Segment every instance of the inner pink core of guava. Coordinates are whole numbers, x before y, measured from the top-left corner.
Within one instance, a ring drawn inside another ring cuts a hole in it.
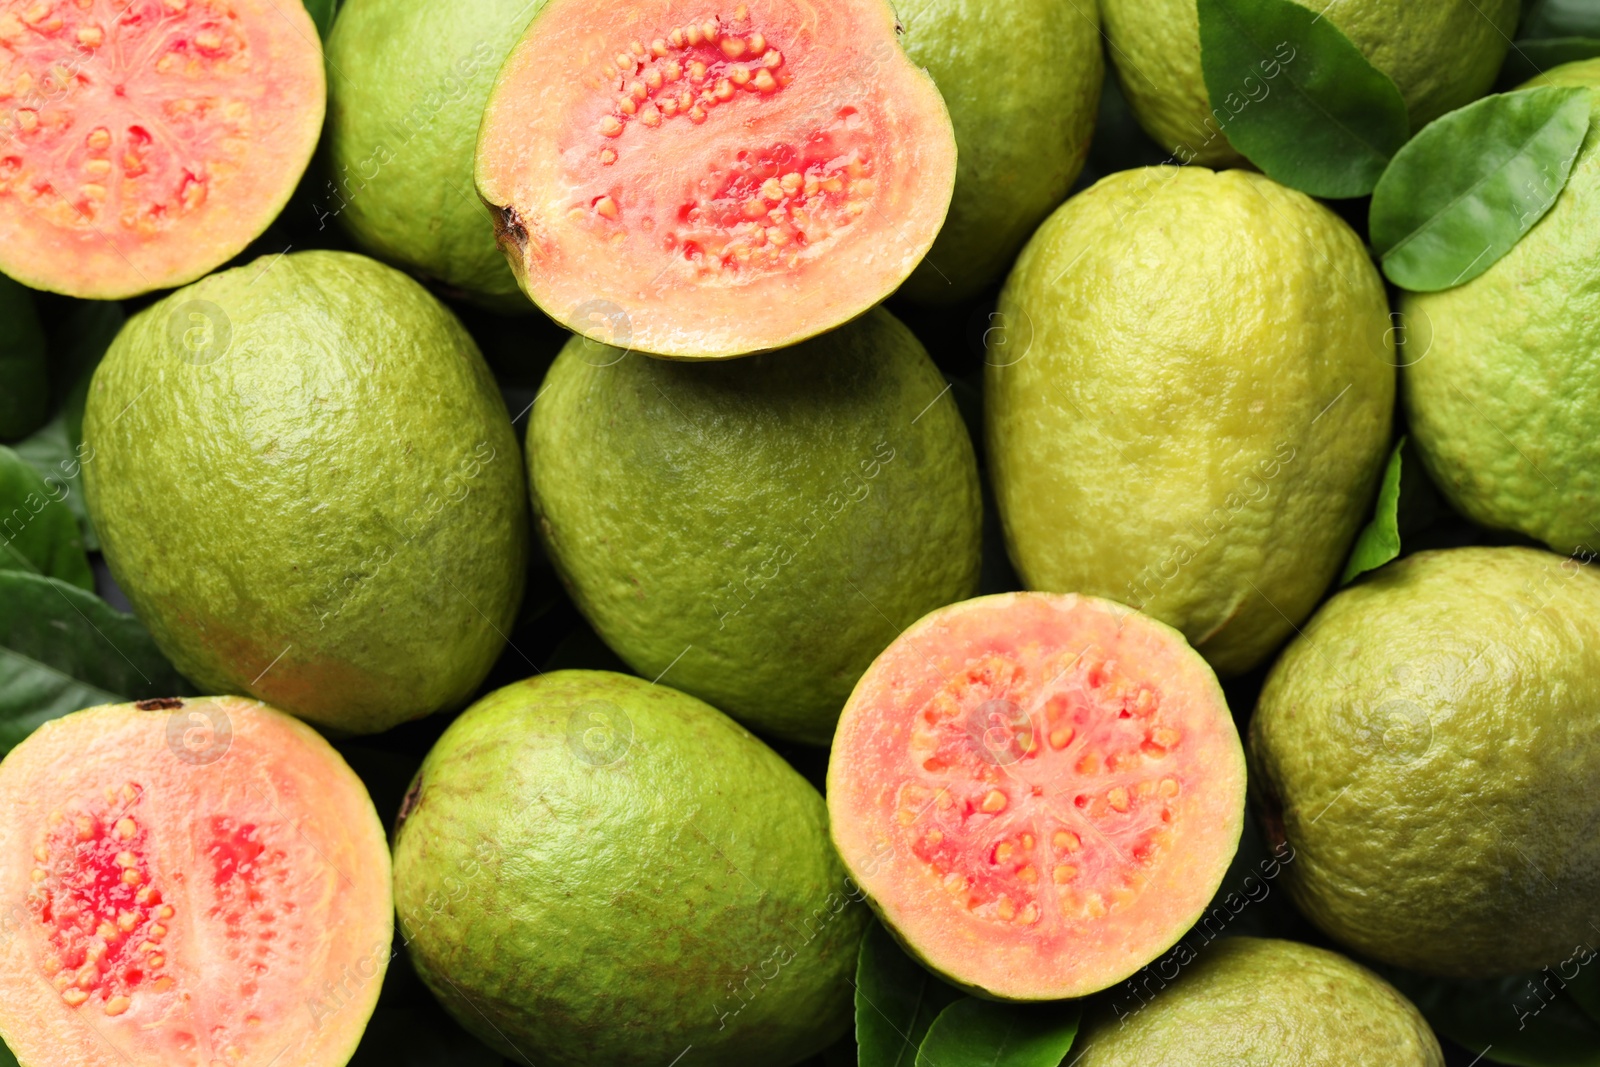
[[[114,224],[139,233],[154,233],[200,208],[219,169],[235,168],[254,137],[252,104],[231,90],[252,70],[252,49],[235,11],[216,0],[0,0],[0,197],[14,196],[56,225],[83,230]]]
[[[914,714],[910,752],[913,769],[897,791],[898,821],[908,848],[959,906],[979,918],[1005,924],[1074,923],[1100,918],[1134,901],[1147,886],[1150,872],[1171,845],[1187,776],[1182,764],[1183,728],[1165,713],[1160,687],[1136,677],[1095,646],[1031,662],[1000,654],[985,655],[951,678]]]
[[[848,228],[867,208],[876,192],[871,141],[857,107],[839,107],[828,124],[795,141],[745,147],[729,159],[707,160],[703,175],[674,197],[645,187],[636,172],[622,178],[609,171],[626,153],[658,151],[651,134],[676,124],[699,126],[720,121],[743,122],[741,107],[777,108],[792,80],[781,44],[753,25],[743,4],[728,19],[716,14],[668,29],[649,41],[639,37],[620,45],[601,70],[601,82],[615,103],[597,122],[594,163],[585,204],[602,239],[636,229],[653,235],[663,252],[687,265],[696,277],[794,268],[805,250]]]

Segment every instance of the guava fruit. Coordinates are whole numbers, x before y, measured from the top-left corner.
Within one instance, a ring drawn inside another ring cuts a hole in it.
[[[301,4],[256,0],[0,0],[0,48],[7,60],[0,105],[0,271],[33,288],[96,299],[119,299],[190,282],[238,254],[272,222],[292,194],[314,150],[324,117],[325,86],[318,32]]]
[[[476,161],[477,186],[495,218],[496,232],[522,288],[549,316],[578,333],[660,355],[689,359],[730,357],[793,344],[848,321],[888,296],[924,258],[945,218],[955,178],[956,148],[949,116],[932,80],[897,47],[895,14],[886,0],[773,0],[714,13],[683,0],[549,0],[502,67],[483,116]]]
[[[768,735],[826,745],[846,697],[872,659],[908,624],[932,609],[976,593],[981,559],[982,507],[973,447],[947,385],[918,340],[887,311],[879,310],[793,350],[713,365],[660,361],[574,337],[552,367],[532,414],[528,440],[530,483],[541,542],[580,610],[610,647],[645,678],[661,678]]]
[[[1336,215],[1306,196],[1251,172],[1157,167],[1114,173],[1060,208],[1030,241],[1002,291],[985,368],[988,457],[1010,556],[1029,589],[1105,595],[1177,627],[1223,676],[1243,673],[1262,661],[1307,617],[1339,570],[1370,508],[1388,451],[1396,377],[1386,290],[1359,237]]]
[[[895,9],[906,31],[900,41],[913,62],[929,70],[950,110],[958,148],[957,176],[949,214],[930,252],[899,291],[918,303],[954,303],[971,297],[1003,275],[1032,231],[1064,198],[1083,167],[1093,133],[1104,69],[1097,6],[1065,0],[1016,0],[1003,4],[934,0],[899,0]]]
[[[0,1033],[18,1061],[32,1067],[268,1067],[269,1063],[340,1067],[350,1058],[373,1011],[391,952],[393,918],[389,858],[383,829],[359,778],[315,731],[266,705],[234,697],[160,699],[83,710],[43,725],[7,755],[0,773]]]
[[[1297,0],[1295,2],[1324,16],[1348,37],[1375,67],[1394,80],[1408,106],[1413,131],[1489,92],[1516,31],[1520,0]],[[1159,143],[1175,153],[1177,162],[1231,167],[1244,161],[1226,138],[1229,111],[1210,102],[1202,71],[1197,0],[1100,0],[1111,57],[1125,93],[1144,129]],[[1241,77],[1240,93],[1261,91],[1245,85]]]
[[[23,437],[37,429],[49,417],[50,389],[45,335],[29,290],[0,274],[0,440],[12,440]]]
[[[1506,547],[1424,552],[1395,563],[1332,598],[1283,654],[1266,681],[1251,729],[1252,780],[1260,787],[1268,833],[1292,845],[1297,859],[1285,869],[1286,886],[1299,908],[1331,937],[1367,957],[1430,974],[1473,979],[1534,970],[1567,959],[1575,943],[1592,941],[1595,900],[1600,898],[1600,796],[1592,785],[1600,776],[1600,581],[1589,563],[1532,549]]]
[[[849,698],[834,739],[826,789],[833,838],[848,869],[893,934],[932,971],[983,996],[1023,1001],[1075,998],[1107,988],[1164,953],[1199,918],[1221,883],[1241,839],[1246,773],[1239,738],[1214,674],[1174,629],[1110,601],[1072,595],[1013,593],[981,598],[937,610],[908,629],[873,664]]]
[[[1439,293],[1405,293],[1400,304],[1408,339],[1403,394],[1412,433],[1429,474],[1457,510],[1484,526],[1513,530],[1544,542],[1559,552],[1592,551],[1600,542],[1600,445],[1594,430],[1600,423],[1600,133],[1592,126],[1566,185],[1548,214],[1504,257],[1475,279]],[[1600,106],[1600,59],[1561,66],[1529,84],[1586,87]]]
[[[1164,981],[1138,998],[1124,995],[1090,1013],[1076,1043],[1073,1067],[1148,1067],[1154,1063],[1196,1067],[1445,1067],[1438,1041],[1415,1006],[1378,975],[1331,951],[1290,941],[1229,936],[1208,947],[1169,983]]]
[[[183,673],[208,689],[249,693],[321,726],[362,734],[466,702],[490,668],[517,613],[528,554],[527,508],[520,455],[505,407],[474,343],[453,315],[408,276],[356,254],[315,251],[263,258],[178,291],[129,319],[93,376],[84,422],[84,476],[88,506],[112,573],[164,652]]]
[[[481,115],[496,73],[543,0],[346,0],[326,44],[331,76],[328,101],[328,184],[320,214],[334,215],[362,250],[497,310],[531,310],[496,242],[493,223],[474,189],[473,162]]]
[[[556,671],[505,687],[478,701],[449,727],[424,762],[402,809],[395,840],[395,890],[400,926],[418,973],[462,1025],[507,1056],[543,1067],[709,1067],[788,1066],[822,1050],[847,1031],[852,1015],[851,979],[867,916],[828,841],[825,806],[813,787],[760,741],[711,707],[664,685],[599,671]]]

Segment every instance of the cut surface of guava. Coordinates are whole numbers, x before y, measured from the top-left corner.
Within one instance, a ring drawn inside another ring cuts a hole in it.
[[[930,78],[898,49],[894,11],[881,0],[840,0],[824,5],[778,0],[713,5],[685,0],[593,3],[589,0],[550,0],[502,68],[484,116],[477,153],[477,181],[519,283],[557,321],[595,339],[660,355],[687,358],[734,356],[794,343],[851,319],[892,292],[923,258],[944,220],[953,187],[956,152],[950,118]]]
[[[316,27],[301,4],[256,0],[0,0],[0,270],[30,286],[86,298],[119,299],[191,281],[236,255],[272,221],[292,193],[315,148],[324,113],[325,83]]]
[[[308,727],[263,704],[236,698],[160,699],[91,709],[47,723],[8,755],[0,771],[0,1036],[27,1067],[266,1067],[270,1063],[341,1067],[353,1053],[375,1004],[390,953],[393,916],[385,836],[363,785],[330,745]]]
[[[1242,830],[1245,777],[1240,741],[1214,674],[1175,630],[1109,601],[1073,595],[1020,593],[986,597],[941,609],[912,626],[874,663],[849,699],[834,739],[827,794],[834,838],[847,865],[891,929],[931,969],[967,987],[1004,1000],[1047,1000],[1084,996],[1124,979],[1171,946],[1198,917],[1224,877]]]

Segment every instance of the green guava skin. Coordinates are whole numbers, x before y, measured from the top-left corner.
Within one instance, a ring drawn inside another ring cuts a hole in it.
[[[868,915],[829,842],[825,804],[815,789],[768,747],[714,708],[666,686],[606,671],[556,671],[505,687],[479,700],[448,728],[425,760],[402,812],[394,847],[399,925],[418,973],[463,1026],[509,1057],[547,1067],[746,1067],[757,1064],[785,1067],[820,1051],[846,1032],[852,1019],[851,979]]]
[[[1302,6],[1326,16],[1377,68],[1395,81],[1407,105],[1413,133],[1437,118],[1484,95],[1491,89],[1517,28],[1520,0],[1293,0]],[[1110,54],[1125,93],[1143,128],[1160,144],[1174,152],[1177,162],[1219,167],[1241,165],[1244,161],[1224,133],[1230,112],[1239,113],[1264,90],[1241,77],[1236,97],[1220,102],[1210,101],[1202,69],[1197,0],[1100,0]]]
[[[973,0],[897,0],[896,11],[905,29],[899,43],[914,62],[931,73],[950,111],[958,147],[957,179],[949,213],[931,251],[898,292],[921,304],[955,303],[970,298],[1002,276],[1041,220],[1062,201],[1084,165],[1093,132],[1104,71],[1097,5],[1076,0],[1016,0],[1003,4]]]
[[[1260,663],[1310,614],[1339,570],[1370,508],[1389,448],[1396,382],[1385,288],[1359,237],[1333,213],[1308,197],[1252,172],[1158,167],[1114,173],[1060,208],[1031,239],[1006,284],[989,338],[985,395],[989,462],[1011,559],[1029,589],[1099,595],[1138,608],[1180,630],[1222,676],[1241,674]]]
[[[322,211],[332,211],[362,251],[438,283],[473,301],[504,312],[532,311],[495,239],[493,222],[477,195],[473,171],[479,121],[499,68],[544,0],[346,0],[327,40],[329,96],[325,155],[329,180]]]
[[[1417,1008],[1378,975],[1331,951],[1285,940],[1231,937],[1210,944],[1180,970],[1174,982],[1143,990],[1138,998],[1120,988],[1088,1017],[1074,1047],[1073,1067],[1281,1067],[1444,1067],[1443,1050]]]
[[[783,351],[712,364],[655,360],[575,336],[552,367],[533,412],[528,439],[530,482],[541,542],[583,614],[607,644],[638,673],[692,693],[763,734],[825,745],[856,680],[901,630],[933,609],[974,595],[980,568],[982,508],[973,447],[947,384],[912,333],[881,308],[824,336]]]
[[[323,727],[350,733],[371,733],[468,700],[499,653],[522,596],[529,544],[523,465],[505,405],[473,341],[452,314],[408,276],[360,255],[315,251],[261,259],[186,287],[128,320],[92,379],[84,422],[86,498],[112,572],[167,657],[205,691],[249,694]]]
[[[0,275],[0,381],[5,387],[0,393],[0,441],[14,440],[30,434],[46,421],[50,406],[50,388],[46,350],[46,339],[29,290],[6,276]]]
[[[1335,940],[1370,958],[1438,976],[1481,978],[1537,969],[1567,959],[1574,944],[1592,942],[1600,884],[1600,795],[1593,786],[1600,777],[1600,580],[1591,564],[1524,547],[1422,552],[1383,569],[1331,599],[1274,666],[1260,698],[1249,738],[1252,780],[1261,789],[1269,835],[1287,839],[1297,857],[1285,872],[1290,895],[1305,914]]]
[[[1509,253],[1476,279],[1440,293],[1405,293],[1400,304],[1409,337],[1406,349],[1417,352],[1403,371],[1403,395],[1414,439],[1429,474],[1457,510],[1484,526],[1517,531],[1566,554],[1600,545],[1600,374],[1600,129],[1592,125],[1565,187],[1550,210]],[[1528,84],[1587,88],[1600,114],[1600,59],[1560,66]]]

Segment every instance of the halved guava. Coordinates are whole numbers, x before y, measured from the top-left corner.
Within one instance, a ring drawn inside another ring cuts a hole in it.
[[[269,225],[290,197],[315,148],[324,113],[325,85],[318,31],[301,3],[278,0],[0,0],[0,271],[32,287],[93,299],[119,299],[192,281],[236,255]]]
[[[1011,1000],[1050,1000],[1085,996],[1118,982],[1162,954],[1201,916],[1236,851],[1243,824],[1245,773],[1242,746],[1214,674],[1177,631],[1113,602],[1075,595],[1019,593],[980,598],[935,611],[902,634],[865,673],[845,707],[834,741],[826,791],[834,839],[849,869],[889,927],[930,969],[980,994]]]
[[[310,728],[262,704],[233,697],[155,700],[84,710],[42,726],[0,763],[0,1033],[27,1067],[341,1067],[352,1055],[374,1006],[391,951],[392,913],[389,860],[384,833],[363,785],[335,751]]]
[[[676,358],[724,358],[791,344],[839,325],[888,296],[922,260],[942,225],[953,189],[956,153],[951,121],[933,82],[897,47],[894,11],[882,0],[757,0],[719,5],[698,0],[551,0],[531,24],[501,71],[484,115],[477,153],[477,186],[495,217],[499,239],[523,288],[553,319],[596,340]]]

